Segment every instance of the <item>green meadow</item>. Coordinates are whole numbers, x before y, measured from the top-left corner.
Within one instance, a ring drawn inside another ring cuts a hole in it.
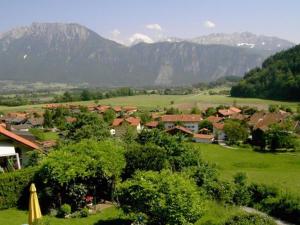
[[[195,106],[204,109],[210,106],[216,106],[222,104],[232,105],[234,102],[238,105],[246,105],[256,107],[260,109],[267,109],[270,104],[284,105],[295,109],[298,103],[296,102],[290,102],[269,100],[250,98],[235,98],[223,95],[210,95],[204,92],[200,94],[182,95],[142,95],[132,96],[120,97],[105,99],[97,101],[97,104],[119,105],[122,106],[126,105],[135,106],[142,108],[149,109],[157,108],[161,109],[173,106],[173,107],[177,107],[184,111],[184,110],[188,110]],[[0,106],[0,111],[4,112],[13,111],[37,110],[41,109],[43,105],[26,105],[14,107]],[[95,104],[95,101],[83,101],[79,102],[73,102],[69,104],[79,104],[84,105]]]
[[[197,144],[196,145],[199,149],[204,159],[212,163],[215,163],[219,171],[221,178],[228,180],[232,180],[233,175],[239,172],[245,172],[250,182],[262,183],[277,186],[283,193],[290,192],[300,197],[300,152],[292,153],[264,153],[256,152],[250,149],[230,149],[218,145],[206,144]]]

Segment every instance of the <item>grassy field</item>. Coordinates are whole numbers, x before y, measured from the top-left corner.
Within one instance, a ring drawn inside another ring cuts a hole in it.
[[[230,149],[222,147],[218,145],[204,144],[200,144],[196,144],[201,152],[204,159],[208,161],[216,164],[220,172],[221,177],[228,180],[233,178],[231,177],[238,172],[244,172],[248,175],[249,181],[274,185],[284,192],[288,191],[300,196],[300,153],[288,153],[276,154],[255,152],[249,149]]]
[[[234,101],[239,105],[245,105],[257,107],[260,109],[265,109],[271,104],[285,105],[292,108],[296,108],[297,104],[296,102],[290,102],[267,100],[251,98],[233,98],[228,96],[222,95],[209,95],[205,93],[200,94],[182,95],[143,95],[133,96],[121,97],[99,100],[97,104],[119,105],[123,106],[126,105],[135,106],[148,109],[159,108],[161,109],[173,106],[185,110],[191,109],[192,107],[197,106],[202,109],[204,109],[210,106],[216,106],[222,104],[232,105]],[[27,105],[23,106],[11,107],[4,106],[0,106],[0,111],[4,112],[13,111],[37,110],[41,109],[43,105]],[[94,104],[94,101],[85,101],[83,102],[73,102],[70,104],[78,104],[85,105]],[[171,102],[175,102],[172,105]]]

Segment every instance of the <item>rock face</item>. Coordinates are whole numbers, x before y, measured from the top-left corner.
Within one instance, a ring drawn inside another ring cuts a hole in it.
[[[239,48],[235,46],[213,45],[201,45],[190,42],[167,42],[148,44],[142,43],[129,47],[124,46],[104,38],[87,28],[77,24],[43,23],[35,23],[30,26],[14,29],[0,35],[0,79],[7,80],[58,82],[86,82],[100,86],[141,86],[164,85],[177,85],[190,84],[195,82],[210,81],[226,75],[237,75],[241,76],[251,68],[261,65],[262,61],[271,53],[264,51],[258,51],[252,48]]]

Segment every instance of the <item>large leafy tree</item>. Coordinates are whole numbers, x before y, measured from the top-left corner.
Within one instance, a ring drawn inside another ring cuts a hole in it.
[[[161,224],[186,225],[193,224],[203,215],[204,209],[204,199],[198,191],[195,182],[181,174],[173,173],[169,171],[155,172],[149,171],[147,172],[139,172],[135,174],[133,178],[126,181],[118,185],[117,192],[120,203],[123,210],[128,213],[144,213],[148,218],[148,224],[154,225]]]
[[[115,184],[118,180],[125,165],[124,149],[120,144],[113,141],[106,140],[106,141],[84,140],[78,143],[63,146],[57,150],[52,151],[43,161],[38,176],[44,187],[42,190],[47,200],[47,207],[50,207],[51,202],[55,205],[59,205],[63,203],[71,203],[75,208],[80,206],[74,204],[75,199],[70,198],[70,194],[74,197],[72,193],[79,191],[77,190],[74,191],[74,186],[83,189],[82,186],[86,188],[88,192],[98,198],[102,197],[111,198],[114,191]],[[79,200],[85,196],[78,196]]]
[[[85,113],[80,113],[75,115],[76,120],[75,122],[70,124],[67,131],[66,138],[70,140],[77,141],[84,139],[94,138],[98,140],[102,140],[110,136],[108,127],[107,125],[97,114],[88,112],[83,112]]]
[[[228,120],[227,122],[226,120],[224,127],[224,131],[227,137],[227,142],[230,144],[237,144],[238,142],[242,142],[246,140],[248,136],[248,132],[246,127],[241,123],[237,121],[232,120]]]

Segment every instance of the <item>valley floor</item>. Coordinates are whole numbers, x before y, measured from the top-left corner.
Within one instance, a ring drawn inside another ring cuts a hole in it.
[[[219,171],[221,178],[229,180],[238,172],[246,172],[249,182],[263,183],[277,186],[282,193],[290,192],[300,197],[300,152],[292,153],[276,153],[278,154],[256,152],[251,149],[229,149],[218,145],[206,144],[201,144],[197,143],[196,145],[201,152],[204,159],[212,163],[215,163]]]

